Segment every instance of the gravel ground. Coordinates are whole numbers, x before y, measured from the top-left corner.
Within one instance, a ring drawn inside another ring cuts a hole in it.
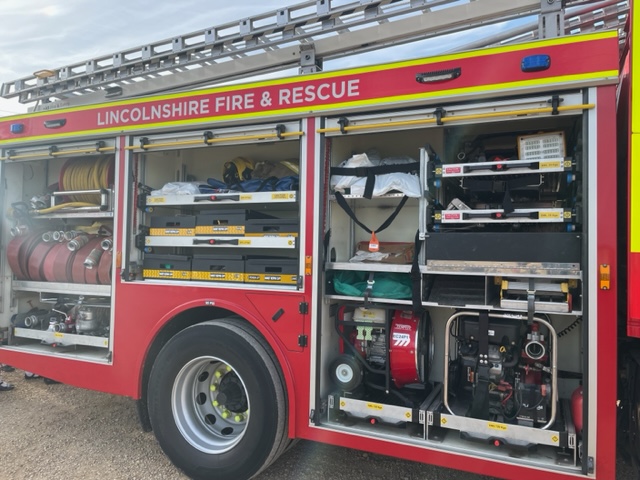
[[[165,457],[152,434],[143,432],[138,423],[134,402],[127,398],[79,389],[64,385],[47,385],[41,380],[24,381],[21,370],[11,373],[2,373],[1,377],[17,386],[12,392],[0,392],[0,479],[23,480],[90,480],[94,479],[125,480],[187,480]],[[452,470],[424,465],[311,442],[300,441],[260,476],[258,480],[312,480],[330,478],[336,480],[486,480],[490,478]],[[634,478],[632,468],[623,459],[619,459],[617,480],[628,480]]]

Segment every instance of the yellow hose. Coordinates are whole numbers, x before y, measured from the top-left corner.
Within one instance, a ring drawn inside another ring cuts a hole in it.
[[[33,212],[40,214],[45,214],[49,213],[66,208],[89,207],[94,207],[98,205],[94,203],[84,202],[69,202],[61,204],[55,206],[43,209],[38,209]]]
[[[61,187],[64,191],[87,190],[94,190],[105,189],[109,187],[109,171],[113,157],[109,156],[105,156],[97,160],[90,158],[78,158],[68,160],[64,167],[64,172],[61,179]],[[79,194],[69,196],[72,202],[83,202],[91,204],[91,206],[99,205],[101,197],[97,194]]]

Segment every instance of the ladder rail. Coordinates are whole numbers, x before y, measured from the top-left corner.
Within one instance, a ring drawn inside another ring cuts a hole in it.
[[[470,3],[432,11],[428,14],[408,16],[394,21],[382,22],[370,27],[343,31],[340,35],[326,35],[314,41],[315,55],[326,60],[339,58],[382,48],[445,34],[466,30],[471,23],[475,26],[486,25],[531,14],[540,0],[476,0]],[[299,65],[301,54],[299,45],[291,45],[267,52],[267,59],[257,55],[239,56],[232,61],[206,64],[194,69],[185,69],[178,75],[165,75],[142,82],[120,83],[121,94],[118,99],[178,90],[199,85],[214,85],[218,82],[226,82],[252,74],[261,74],[268,70],[265,65],[272,71]],[[39,106],[39,111],[104,101],[105,97],[104,90],[90,92],[85,92],[82,96]],[[452,22],[452,16],[458,20]]]
[[[330,0],[308,0],[302,3],[232,22],[118,52],[2,84],[0,95],[5,98],[18,97],[22,103],[41,101],[40,110],[93,103],[115,96],[119,99],[234,80],[244,76],[268,73],[300,65],[305,56],[328,60],[469,29],[541,13],[541,0],[476,0],[462,4],[457,0],[363,0],[333,7]],[[597,10],[599,5],[622,4],[629,2],[585,0],[566,0],[567,5],[595,4],[589,11]]]
[[[567,10],[565,17],[564,28],[569,34],[586,33],[616,28],[622,31],[630,10],[629,1],[609,0],[600,4],[596,10],[591,7]],[[450,53],[492,46],[503,45],[525,41],[531,41],[538,38],[537,21],[534,20],[508,30],[501,31],[500,33],[478,39],[474,41],[465,43],[453,49],[448,50],[444,53]],[[624,41],[624,33],[619,31],[621,45]]]
[[[362,1],[332,8],[330,0],[308,0],[303,3],[197,31],[132,48],[52,70],[53,75],[40,79],[36,74],[3,84],[0,93],[3,98],[21,97],[21,101],[33,101],[48,95],[59,95],[76,90],[81,90],[189,66],[205,61],[215,61],[225,57],[241,55],[267,47],[275,48],[279,45],[305,40],[315,35],[341,31],[375,21],[383,21],[395,16],[409,14],[426,9],[445,6],[457,0],[394,0]],[[315,5],[316,11],[312,13],[305,12]],[[43,95],[38,94],[38,90],[43,90]]]

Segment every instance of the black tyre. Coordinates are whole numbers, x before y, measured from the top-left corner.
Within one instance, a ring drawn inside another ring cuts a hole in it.
[[[287,405],[283,379],[274,355],[266,343],[253,328],[238,319],[225,319],[193,326],[184,330],[171,339],[160,352],[151,371],[148,392],[149,414],[154,433],[162,449],[174,464],[193,479],[239,480],[251,478],[268,466],[283,452],[290,443],[287,437]]]
[[[335,385],[342,391],[351,392],[361,385],[363,378],[363,368],[357,359],[351,355],[347,354],[342,354],[331,363],[330,370],[331,377]]]

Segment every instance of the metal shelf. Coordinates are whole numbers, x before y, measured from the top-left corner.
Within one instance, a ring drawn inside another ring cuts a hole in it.
[[[408,305],[412,305],[412,301],[408,299],[407,300],[399,299],[391,299],[380,297],[370,297],[369,302],[373,304],[391,304]],[[340,295],[325,295],[325,298],[335,300],[350,301],[365,302],[364,297],[360,297]]]
[[[55,332],[14,327],[14,336],[18,338],[26,338],[38,340],[52,346],[70,346],[79,345],[105,348],[109,348],[109,338],[105,337],[100,337],[67,333]]]
[[[68,212],[61,211],[54,213],[50,214],[36,215],[29,217],[36,220],[57,219],[76,218],[83,219],[106,218],[113,218],[115,214],[111,211],[96,211],[72,212]]]
[[[144,245],[154,247],[192,247],[215,248],[277,248],[292,249],[296,248],[296,237],[292,236],[200,236],[196,237],[178,236],[146,236]],[[206,243],[210,241],[215,243]]]
[[[434,165],[435,178],[454,178],[478,176],[509,175],[528,173],[547,173],[571,171],[572,163],[571,159],[557,158],[556,159],[524,160],[504,160],[492,162],[488,162],[445,164]]]
[[[343,270],[356,271],[381,272],[410,273],[412,265],[408,264],[394,264],[372,263],[331,262],[326,265],[326,270]]]
[[[537,263],[506,262],[472,261],[435,260],[426,260],[426,267],[421,267],[421,273],[432,274],[463,275],[461,276],[497,276],[547,278],[574,279],[582,279],[582,274],[579,264]]]
[[[229,205],[263,203],[295,203],[297,200],[297,191],[275,191],[273,192],[255,192],[249,193],[243,192],[188,195],[147,196],[145,204],[149,207],[180,206],[201,204],[207,206],[220,204]]]
[[[66,283],[46,282],[24,281],[13,281],[12,286],[13,290],[29,292],[66,294],[81,295],[88,295],[103,296],[107,297],[111,295],[111,285],[105,285],[84,284]]]

